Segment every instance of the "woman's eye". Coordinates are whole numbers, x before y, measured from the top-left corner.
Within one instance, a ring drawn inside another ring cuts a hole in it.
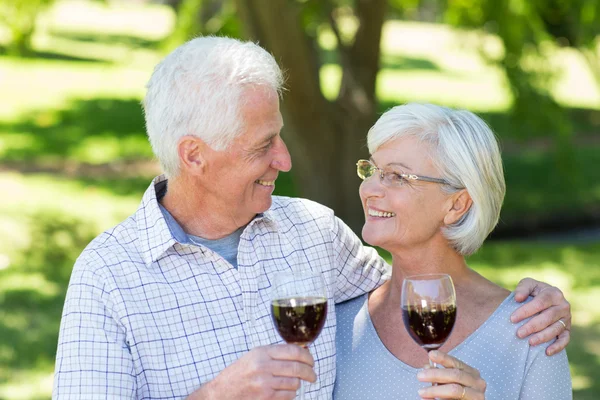
[[[400,174],[392,172],[388,173],[388,174],[391,181],[399,183],[403,183],[404,181],[404,177]]]

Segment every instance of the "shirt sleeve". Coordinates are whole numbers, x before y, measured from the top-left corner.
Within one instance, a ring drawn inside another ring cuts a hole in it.
[[[526,400],[542,399],[547,400],[568,400],[572,399],[572,385],[567,355],[565,350],[552,356],[548,356],[544,353],[547,346],[541,346],[529,362],[519,400]]]
[[[375,249],[363,245],[361,241],[355,233],[342,221],[333,215],[333,222],[332,226],[335,263],[338,275],[336,281],[336,290],[334,296],[336,304],[371,291],[389,279],[390,271],[390,267],[378,254]]]
[[[67,293],[60,328],[53,391],[53,399],[105,399],[109,398],[130,399],[135,398],[135,378],[132,357],[126,342],[125,332],[123,328],[112,316],[114,307],[110,299],[110,295],[106,289],[106,280],[97,272],[87,268],[78,261],[75,265]]]

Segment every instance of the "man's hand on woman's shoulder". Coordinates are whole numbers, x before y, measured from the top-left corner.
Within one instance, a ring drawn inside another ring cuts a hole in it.
[[[556,341],[546,349],[546,354],[550,356],[562,351],[570,341],[571,317],[571,308],[562,291],[558,288],[530,278],[526,278],[520,281],[515,291],[515,301],[522,302],[532,295],[533,300],[522,306],[511,315],[511,322],[516,323],[528,318],[533,317],[516,332],[521,339],[529,336],[529,344],[535,346],[556,339]]]

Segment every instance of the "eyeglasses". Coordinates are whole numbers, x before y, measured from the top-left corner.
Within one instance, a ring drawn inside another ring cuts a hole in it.
[[[359,160],[357,163],[357,175],[363,180],[368,179],[377,172],[378,170],[381,182],[386,186],[391,187],[399,187],[410,181],[417,181],[417,180],[434,183],[443,184],[449,184],[446,180],[442,179],[399,172],[391,171],[386,171],[376,166],[371,160]]]

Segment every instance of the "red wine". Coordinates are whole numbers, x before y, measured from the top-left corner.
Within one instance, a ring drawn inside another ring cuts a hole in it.
[[[434,350],[442,346],[449,336],[454,326],[456,318],[456,307],[453,305],[442,305],[435,307],[429,307],[425,310],[420,307],[402,307],[404,323],[410,335],[417,343],[428,351]]]
[[[302,346],[307,346],[317,338],[323,327],[326,319],[327,311],[327,299],[320,297],[296,297],[290,298],[273,300],[272,305],[272,314],[275,325],[280,335],[287,343],[296,344]]]

